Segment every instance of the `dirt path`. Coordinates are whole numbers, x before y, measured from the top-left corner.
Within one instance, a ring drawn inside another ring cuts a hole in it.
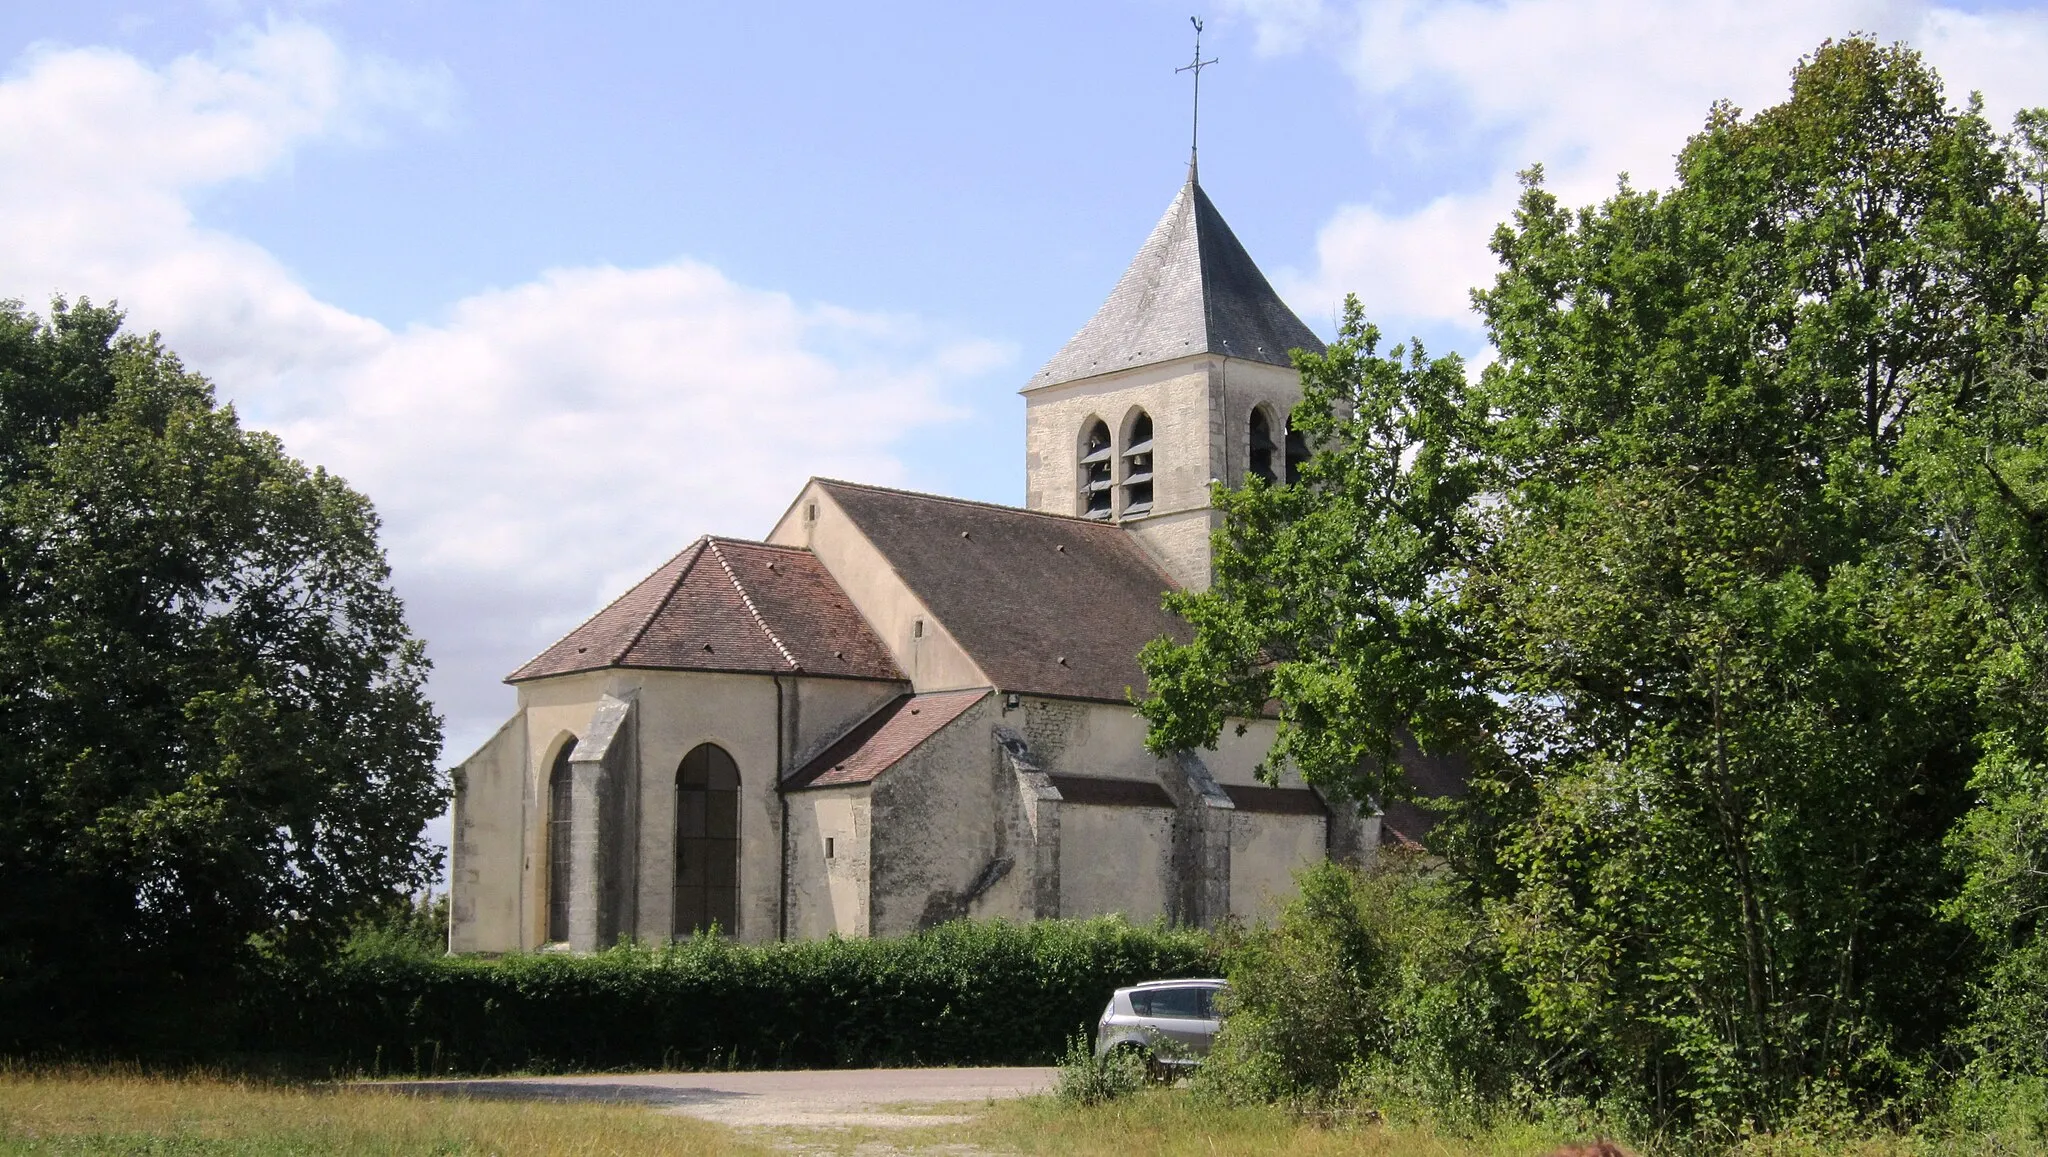
[[[963,1115],[915,1111],[914,1107],[980,1103],[1044,1092],[1052,1086],[1055,1069],[1014,1067],[839,1070],[768,1072],[615,1074],[584,1076],[394,1082],[378,1084],[420,1094],[544,1100],[590,1100],[635,1103],[742,1128],[816,1128],[895,1127],[960,1123],[972,1118]]]

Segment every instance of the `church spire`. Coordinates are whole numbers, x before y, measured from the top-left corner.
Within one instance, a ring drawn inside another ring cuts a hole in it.
[[[1206,352],[1284,367],[1290,366],[1289,350],[1300,348],[1319,353],[1325,347],[1280,298],[1198,183],[1191,166],[1190,179],[1180,190],[1095,316],[1029,381],[1028,390]]]
[[[1218,62],[1214,58],[1204,61],[1201,55],[1200,40],[1204,22],[1199,17],[1191,15],[1190,19],[1195,31],[1195,43],[1194,54],[1190,65],[1176,69],[1176,73],[1193,72],[1193,110],[1190,159],[1188,174],[1188,184],[1198,184],[1199,108],[1199,90],[1201,70]]]

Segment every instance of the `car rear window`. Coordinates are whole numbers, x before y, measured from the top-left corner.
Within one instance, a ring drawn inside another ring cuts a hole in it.
[[[1136,1015],[1172,1019],[1209,1019],[1211,1015],[1211,987],[1182,987],[1139,990],[1131,993],[1132,1008]]]

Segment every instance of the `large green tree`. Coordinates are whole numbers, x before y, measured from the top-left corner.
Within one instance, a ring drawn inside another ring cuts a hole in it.
[[[428,665],[391,589],[370,503],[338,479],[290,459],[272,436],[249,431],[154,338],[122,334],[118,311],[58,301],[45,321],[12,302],[0,307],[0,889],[0,1042],[124,1045],[167,1005],[199,1015],[251,954],[320,946],[366,905],[429,882],[438,866],[421,826],[445,805],[438,770],[439,722],[421,692]]]
[[[1313,780],[1380,795],[1401,790],[1387,757],[1407,737],[1474,757],[1474,795],[1440,842],[1492,922],[1503,968],[1518,984],[1554,1087],[1636,1102],[1656,1118],[1769,1122],[1782,1107],[1835,1086],[1868,1099],[1901,1087],[1910,1061],[1931,1056],[1963,1016],[1980,943],[1939,914],[1992,845],[1950,854],[1943,845],[1983,791],[1988,737],[2026,731],[1992,667],[2011,661],[2015,626],[1973,558],[1996,555],[2005,589],[2027,545],[2004,529],[1965,552],[1955,529],[2005,499],[1990,412],[2048,267],[2031,150],[1948,102],[1934,73],[1910,50],[1854,39],[1825,45],[1795,71],[1790,100],[1750,117],[1721,105],[1684,149],[1668,193],[1622,187],[1599,207],[1566,209],[1531,174],[1515,218],[1493,239],[1502,272],[1476,300],[1500,356],[1476,381],[1418,354],[1377,356],[1376,335],[1354,314],[1327,356],[1302,358],[1306,398],[1296,417],[1320,442],[1300,485],[1225,494],[1216,589],[1174,599],[1198,629],[1193,643],[1149,650],[1153,741],[1161,748],[1212,740],[1224,717],[1279,700],[1284,756]]]

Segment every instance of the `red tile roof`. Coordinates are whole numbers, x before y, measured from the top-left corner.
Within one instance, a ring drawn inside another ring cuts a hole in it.
[[[513,682],[610,667],[820,675],[903,681],[905,677],[849,599],[809,550],[708,536],[692,544],[603,610],[506,678]]]
[[[869,783],[991,693],[987,688],[899,696],[856,725],[786,781],[788,790]]]

